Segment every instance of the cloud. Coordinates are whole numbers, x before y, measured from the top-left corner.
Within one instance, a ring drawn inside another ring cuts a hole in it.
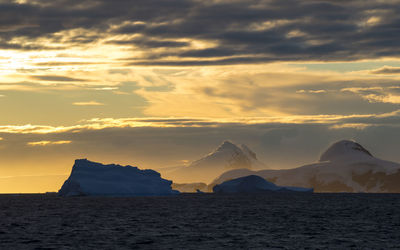
[[[373,16],[369,18],[368,19],[366,22],[367,25],[371,25],[372,26],[377,25],[382,21],[380,17]]]
[[[162,117],[230,117],[234,116],[251,117],[260,117],[292,115],[343,114],[360,114],[389,112],[397,108],[395,102],[371,101],[373,98],[366,98],[367,94],[398,96],[397,90],[389,88],[396,86],[392,77],[388,78],[378,75],[347,73],[305,71],[301,68],[280,63],[275,64],[243,66],[175,68],[148,68],[130,69],[122,68],[91,71],[66,71],[61,74],[48,74],[78,79],[91,79],[90,82],[63,81],[59,82],[46,81],[30,82],[22,81],[24,74],[20,74],[21,80],[13,84],[0,84],[0,89],[4,89],[7,96],[3,101],[10,107],[23,104],[27,107],[22,111],[10,112],[13,117],[20,116],[24,111],[29,116],[28,110],[36,110],[30,103],[36,98],[36,109],[57,113],[45,103],[52,103],[51,107],[64,108],[72,104],[83,106],[101,107],[103,117],[155,116]],[[64,116],[70,124],[91,116],[90,109],[85,108],[75,112],[69,112],[69,116]],[[49,123],[49,119],[44,119],[39,116],[33,116],[29,119],[19,119],[21,124],[29,123],[44,124]],[[15,94],[13,90],[36,92],[35,94],[21,93]],[[16,98],[22,99],[19,103],[15,103]]]
[[[86,131],[95,131],[122,128],[223,128],[229,126],[249,127],[254,126],[263,126],[272,125],[276,126],[289,124],[296,125],[326,125],[330,127],[337,125],[348,127],[352,124],[357,124],[358,128],[361,123],[364,127],[377,126],[400,126],[400,110],[396,110],[392,112],[377,114],[363,114],[341,115],[303,115],[281,116],[259,117],[225,118],[165,118],[154,117],[142,118],[95,118],[81,121],[80,124],[69,126],[62,126],[24,125],[20,126],[16,125],[12,125],[0,126],[0,133],[7,134],[39,134],[44,135],[48,134],[79,133]]]
[[[359,95],[364,99],[368,100],[371,103],[383,103],[400,104],[400,93],[398,92],[399,86],[386,86],[382,87],[360,87],[344,88],[340,91],[346,92],[350,92],[355,93]]]
[[[358,88],[382,88],[381,94],[394,93],[394,89],[390,91],[389,86],[394,86],[394,79],[383,79],[379,77],[370,77],[348,73],[305,72],[295,68],[291,68],[284,64],[270,64],[266,65],[254,65],[247,67],[239,66],[203,68],[197,70],[189,69],[185,70],[185,74],[178,77],[170,74],[162,77],[173,84],[174,88],[166,92],[152,92],[143,88],[133,91],[137,94],[145,98],[149,105],[144,107],[144,114],[150,116],[177,116],[220,117],[243,116],[251,117],[258,116],[272,116],[316,114],[343,114],[380,113],[389,111],[398,108],[382,102],[370,102],[359,93],[352,91],[343,91]]]
[[[45,81],[62,82],[76,82],[74,81],[82,82],[87,80],[73,78],[64,76],[48,75],[44,75],[42,76],[30,76],[31,79]]]
[[[35,66],[47,67],[72,66],[82,66],[93,65],[97,65],[104,64],[104,62],[82,62],[64,61],[49,61],[47,62],[39,62],[32,64]],[[78,81],[84,81],[84,79],[75,79]],[[43,80],[41,79],[39,78],[39,80]]]
[[[93,88],[96,90],[108,91],[113,90],[118,90],[118,87],[100,87],[98,88]]]
[[[79,129],[83,127],[78,125],[76,126],[70,126],[72,127],[64,126],[55,127],[53,126],[45,126],[26,124],[28,125],[4,125],[0,126],[0,133],[21,134],[42,134],[55,133],[59,133],[69,131],[75,129]]]
[[[382,68],[371,71],[374,74],[383,74],[387,75],[396,74],[400,74],[400,67],[391,67],[386,66],[382,67]]]
[[[173,48],[189,46],[191,44],[187,42],[182,42],[171,40],[157,40],[145,38],[141,37],[143,38],[136,38],[128,40],[111,40],[107,41],[108,44],[123,45],[132,45],[143,48],[148,48],[152,49],[157,48]]]
[[[72,141],[44,141],[28,142],[27,145],[30,146],[46,146],[55,145],[70,144],[71,142]]]
[[[384,89],[381,87],[377,87],[378,86],[374,87],[350,87],[341,89],[342,92],[348,92],[359,93],[368,92],[373,91],[371,92],[377,91],[381,91]]]
[[[397,1],[321,1],[255,1],[212,1],[204,2],[193,0],[186,1],[178,0],[166,1],[158,0],[120,1],[111,3],[105,0],[95,1],[86,0],[75,3],[63,1],[27,1],[23,2],[5,1],[1,2],[0,49],[11,50],[60,50],[75,46],[99,45],[122,46],[127,55],[134,59],[129,64],[137,65],[214,65],[279,61],[315,60],[322,61],[345,61],[399,56],[400,51],[397,45],[399,37],[395,31],[399,25],[398,16],[399,7]],[[155,10],[158,15],[151,15]]]
[[[324,90],[305,90],[301,89],[303,90],[297,90],[296,93],[307,93],[316,94],[325,93],[328,91]]]
[[[10,1],[1,5],[9,11],[1,17],[3,21],[0,30],[4,41],[29,46],[44,44],[63,49],[32,51],[2,50],[0,64],[8,66],[0,74],[0,90],[5,90],[7,96],[15,90],[49,93],[54,96],[63,93],[61,98],[51,100],[61,109],[68,105],[99,106],[103,103],[104,117],[147,116],[180,116],[199,117],[262,116],[381,113],[394,110],[396,93],[388,89],[367,98],[365,93],[356,93],[339,89],[368,87],[386,84],[393,86],[397,75],[371,74],[371,69],[387,65],[398,67],[397,45],[390,45],[395,40],[392,33],[388,34],[398,24],[394,12],[398,6],[390,2],[365,1],[363,5],[358,1],[343,2],[305,1],[213,1],[205,3],[193,0],[186,1],[176,0],[165,2],[158,0],[110,3],[103,0],[93,2],[88,0],[66,5],[66,1],[28,1],[20,5]],[[319,72],[312,64],[325,64],[330,61],[326,67],[334,70],[337,64],[350,71],[357,68],[357,63],[365,63],[363,71],[346,72],[341,71]],[[88,116],[82,110],[70,116],[70,123]],[[6,98],[8,106],[16,106],[13,98]],[[51,99],[43,94],[38,105]],[[154,12],[154,6],[158,6],[156,16],[145,14]],[[32,117],[34,123],[47,122]],[[127,98],[115,98],[117,94],[124,94]],[[364,60],[372,57],[378,64]],[[21,124],[33,122],[23,118]]]
[[[88,101],[86,102],[74,102],[73,105],[78,106],[102,106],[105,104],[95,101]]]
[[[0,165],[13,167],[3,169],[3,175],[11,176],[16,175],[17,169],[22,169],[25,165],[30,167],[23,173],[27,175],[42,173],[67,173],[73,164],[73,160],[77,158],[86,158],[106,163],[117,163],[135,165],[144,168],[160,168],[182,164],[182,159],[192,161],[200,158],[213,150],[223,141],[228,139],[238,143],[245,143],[256,152],[259,158],[271,167],[278,168],[295,167],[317,160],[321,152],[327,148],[332,142],[342,139],[355,139],[370,150],[378,157],[390,160],[400,160],[398,153],[398,145],[400,117],[398,111],[393,113],[370,115],[359,115],[340,117],[329,116],[313,117],[293,117],[289,119],[255,119],[251,121],[242,120],[182,119],[161,119],[157,118],[145,119],[126,118],[122,120],[109,119],[96,122],[98,126],[67,130],[43,134],[28,133],[24,134],[20,133],[7,134],[7,144],[3,144],[0,150],[3,156],[0,160]],[[47,144],[47,146],[24,146],[31,142],[39,142],[44,141],[55,142],[67,140],[74,143],[59,145]],[[138,119],[143,124],[137,124]],[[1,131],[2,136],[7,133]],[[22,159],[19,155],[26,155]]]
[[[387,103],[400,104],[400,95],[394,95],[388,94],[390,95],[384,95],[368,94],[370,95],[366,95],[363,97],[371,102],[380,102]]]

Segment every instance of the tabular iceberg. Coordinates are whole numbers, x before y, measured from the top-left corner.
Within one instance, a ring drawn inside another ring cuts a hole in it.
[[[231,180],[215,186],[213,188],[213,193],[252,193],[275,192],[313,192],[313,188],[289,187],[284,187],[278,186],[273,183],[267,181],[261,177],[256,175],[250,175],[248,176],[242,177]]]
[[[108,165],[104,165],[100,163],[92,162],[85,159],[79,159],[81,160],[76,160],[70,175],[61,188],[58,193],[61,196],[160,196],[178,194],[179,192],[171,189],[172,181],[162,179],[159,173],[153,170],[141,170],[136,167],[128,166],[123,166],[112,164]]]

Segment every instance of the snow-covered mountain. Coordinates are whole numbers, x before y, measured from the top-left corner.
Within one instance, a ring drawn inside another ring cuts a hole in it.
[[[192,162],[190,165],[182,167],[168,173],[162,173],[164,175],[178,183],[199,182],[209,183],[219,175],[229,170],[236,169],[260,169],[265,168],[264,164],[258,161],[256,154],[245,145],[238,146],[228,141],[224,141],[217,149],[198,160]]]
[[[328,161],[335,162],[339,162],[368,161],[372,159],[373,157],[371,153],[359,144],[353,141],[346,140],[342,140],[335,143],[328,148],[321,156],[319,161],[322,162]]]
[[[76,160],[70,175],[61,188],[58,193],[61,196],[139,196],[170,195],[180,193],[171,189],[172,181],[162,179],[159,173],[153,170],[141,170],[136,167],[115,165],[114,164],[106,165],[89,161],[85,159]]]
[[[210,188],[219,183],[236,178],[254,174],[262,177],[279,185],[288,186],[313,187],[315,192],[393,192],[397,193],[400,192],[400,164],[393,162],[382,160],[375,157],[367,150],[359,144],[353,141],[343,140],[332,144],[321,156],[319,162],[297,168],[285,170],[268,170],[254,171],[247,169],[239,169],[226,172],[219,177],[210,184]]]
[[[213,186],[213,193],[254,193],[277,192],[309,192],[309,193],[313,192],[313,188],[289,187],[284,187],[278,186],[271,182],[267,181],[261,177],[256,175],[251,175],[242,177],[227,181],[217,185]]]
[[[263,164],[259,162],[255,153],[249,149],[246,145],[242,144],[240,147],[228,141],[224,141],[218,148],[209,154],[200,159],[193,162],[189,167],[198,168],[209,168],[213,169],[218,168],[230,169],[245,168],[249,168],[249,169],[263,165]]]

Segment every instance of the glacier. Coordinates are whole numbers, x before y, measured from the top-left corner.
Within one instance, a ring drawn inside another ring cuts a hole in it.
[[[287,186],[313,187],[315,192],[360,192],[383,193],[400,193],[400,164],[380,159],[374,156],[367,150],[357,142],[350,140],[341,140],[332,144],[322,153],[318,162],[291,169],[272,169],[256,171],[249,169],[238,169],[227,171],[214,180],[208,187],[212,187],[216,185],[232,179],[250,175],[258,175],[278,185]]]
[[[161,196],[178,194],[179,192],[171,189],[172,181],[161,178],[161,175],[157,172],[153,170],[141,170],[136,167],[128,166],[123,166],[114,164],[104,165],[100,163],[93,162],[86,159],[80,159],[76,160],[69,177],[64,183],[58,193],[61,196]]]
[[[314,189],[310,188],[292,187],[278,186],[271,182],[266,181],[265,179],[259,176],[255,175],[251,175],[242,177],[227,181],[213,187],[213,193],[253,193],[276,192],[307,192],[312,193]]]

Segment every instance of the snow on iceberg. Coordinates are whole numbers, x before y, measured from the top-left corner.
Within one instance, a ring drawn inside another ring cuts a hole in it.
[[[178,194],[179,192],[171,189],[172,181],[162,179],[159,173],[153,170],[141,170],[136,167],[128,166],[123,166],[112,164],[108,165],[104,165],[100,163],[92,162],[85,159],[79,159],[81,160],[76,160],[70,175],[61,188],[58,193],[61,196],[160,196]]]
[[[255,175],[251,175],[242,177],[227,181],[213,187],[213,193],[252,193],[275,192],[313,192],[313,188],[290,187],[286,187],[278,186],[273,183],[267,181],[263,178],[259,176]]]

